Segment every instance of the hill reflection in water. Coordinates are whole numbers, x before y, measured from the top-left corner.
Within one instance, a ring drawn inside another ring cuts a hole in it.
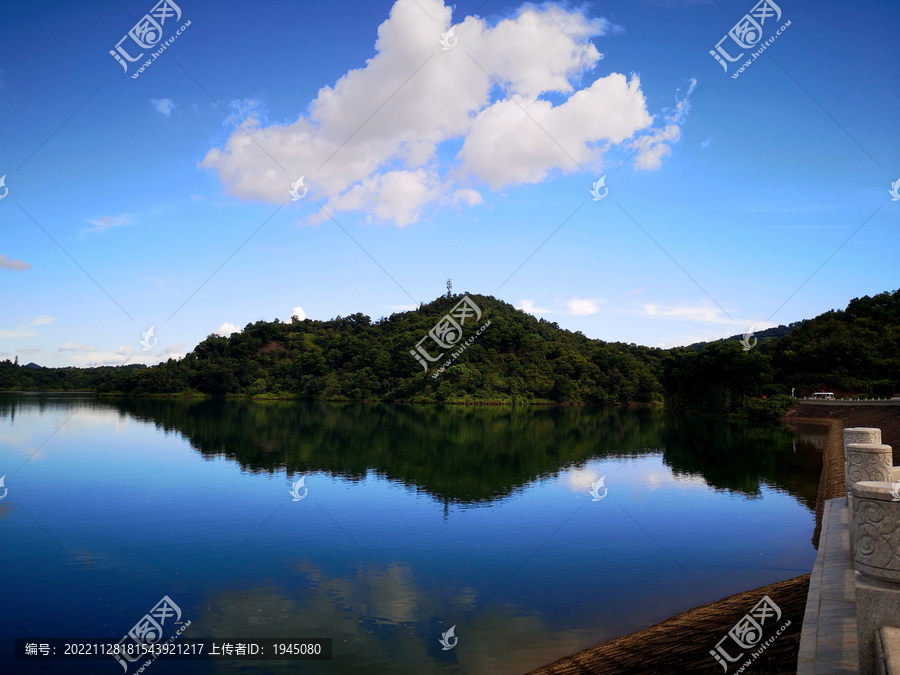
[[[373,404],[337,404],[219,400],[101,399],[98,404],[184,436],[203,456],[225,456],[250,473],[302,473],[322,471],[355,482],[371,472],[426,493],[445,503],[472,505],[502,499],[535,482],[584,465],[590,459],[623,459],[662,453],[663,460],[677,476],[695,476],[715,488],[759,497],[762,484],[789,493],[810,510],[814,510],[822,453],[781,425],[756,425],[743,422],[677,419],[650,408],[552,407],[480,407]]]

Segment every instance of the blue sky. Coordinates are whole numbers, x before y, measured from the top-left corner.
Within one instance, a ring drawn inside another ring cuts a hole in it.
[[[888,192],[900,176],[895,65],[900,6],[886,1],[855,4],[781,0],[762,25],[762,38],[725,72],[709,52],[719,43],[734,57],[743,51],[727,34],[755,6],[753,1],[629,0],[580,4],[509,4],[496,0],[447,6],[436,0],[248,4],[181,0],[162,25],[162,42],[143,50],[127,34],[155,3],[121,0],[79,6],[59,2],[18,4],[5,8],[0,33],[0,177],[0,340],[0,357],[51,366],[154,362],[185,353],[212,332],[234,330],[256,320],[288,319],[297,307],[307,318],[327,319],[360,311],[377,318],[435,299],[452,276],[454,291],[490,294],[590,337],[658,346],[684,344],[808,318],[862,296],[896,288],[900,204]],[[109,52],[120,45],[130,56],[147,53],[125,71]],[[770,38],[765,52],[734,79],[738,66]],[[301,175],[307,193],[293,202],[289,190]],[[170,38],[165,51],[134,79],[137,69]],[[139,342],[152,325],[156,342],[148,351]],[[604,175],[599,201],[588,191]]]

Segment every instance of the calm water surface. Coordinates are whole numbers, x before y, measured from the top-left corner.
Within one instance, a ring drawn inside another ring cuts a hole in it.
[[[821,451],[781,427],[671,420],[658,411],[593,408],[491,408],[224,401],[103,400],[84,395],[0,394],[0,472],[9,491],[0,503],[0,573],[4,582],[0,623],[0,672],[122,674],[116,661],[52,662],[43,667],[12,660],[12,637],[102,638],[117,641],[166,594],[191,622],[185,637],[333,639],[332,662],[155,661],[147,673],[481,673],[517,675],[592,645],[651,625],[693,606],[811,571],[815,556],[811,542]],[[459,640],[456,648],[444,651],[438,639],[453,625]],[[294,502],[290,485],[305,475],[306,497]],[[606,497],[594,502],[590,486],[605,475]]]

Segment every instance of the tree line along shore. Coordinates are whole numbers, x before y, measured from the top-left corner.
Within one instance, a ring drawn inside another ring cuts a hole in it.
[[[442,296],[413,310],[374,320],[360,313],[328,320],[258,321],[227,337],[211,334],[183,358],[154,365],[101,366],[92,368],[47,368],[0,361],[0,390],[89,390],[104,395],[202,397],[218,396],[331,401],[381,401],[471,404],[661,405],[677,413],[777,418],[793,405],[792,390],[799,396],[823,389],[851,397],[889,397],[900,391],[900,290],[853,299],[844,310],[832,310],[816,317],[749,336],[737,335],[714,342],[666,349],[592,339],[530,315],[494,297],[472,294]],[[427,363],[416,348],[466,296],[481,312],[477,324],[472,317],[462,327],[463,351],[453,352],[453,361]],[[469,339],[487,320],[491,324],[473,340]]]

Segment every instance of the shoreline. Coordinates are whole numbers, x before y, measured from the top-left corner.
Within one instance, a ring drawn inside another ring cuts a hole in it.
[[[762,587],[746,591],[688,610],[657,624],[586,649],[529,672],[527,675],[673,675],[684,673],[723,674],[722,667],[710,654],[716,644],[740,618],[766,594],[782,609],[781,623],[789,619],[791,624],[749,668],[754,675],[796,675],[800,638],[810,578],[810,573]],[[793,429],[806,425],[822,428],[827,433],[816,508],[816,525],[811,542],[817,550],[823,509],[826,500],[845,495],[842,429],[846,426],[868,426],[882,428],[882,442],[893,447],[895,459],[900,453],[900,407],[854,406],[825,407],[800,403],[779,420]],[[732,668],[740,668],[739,661]]]

